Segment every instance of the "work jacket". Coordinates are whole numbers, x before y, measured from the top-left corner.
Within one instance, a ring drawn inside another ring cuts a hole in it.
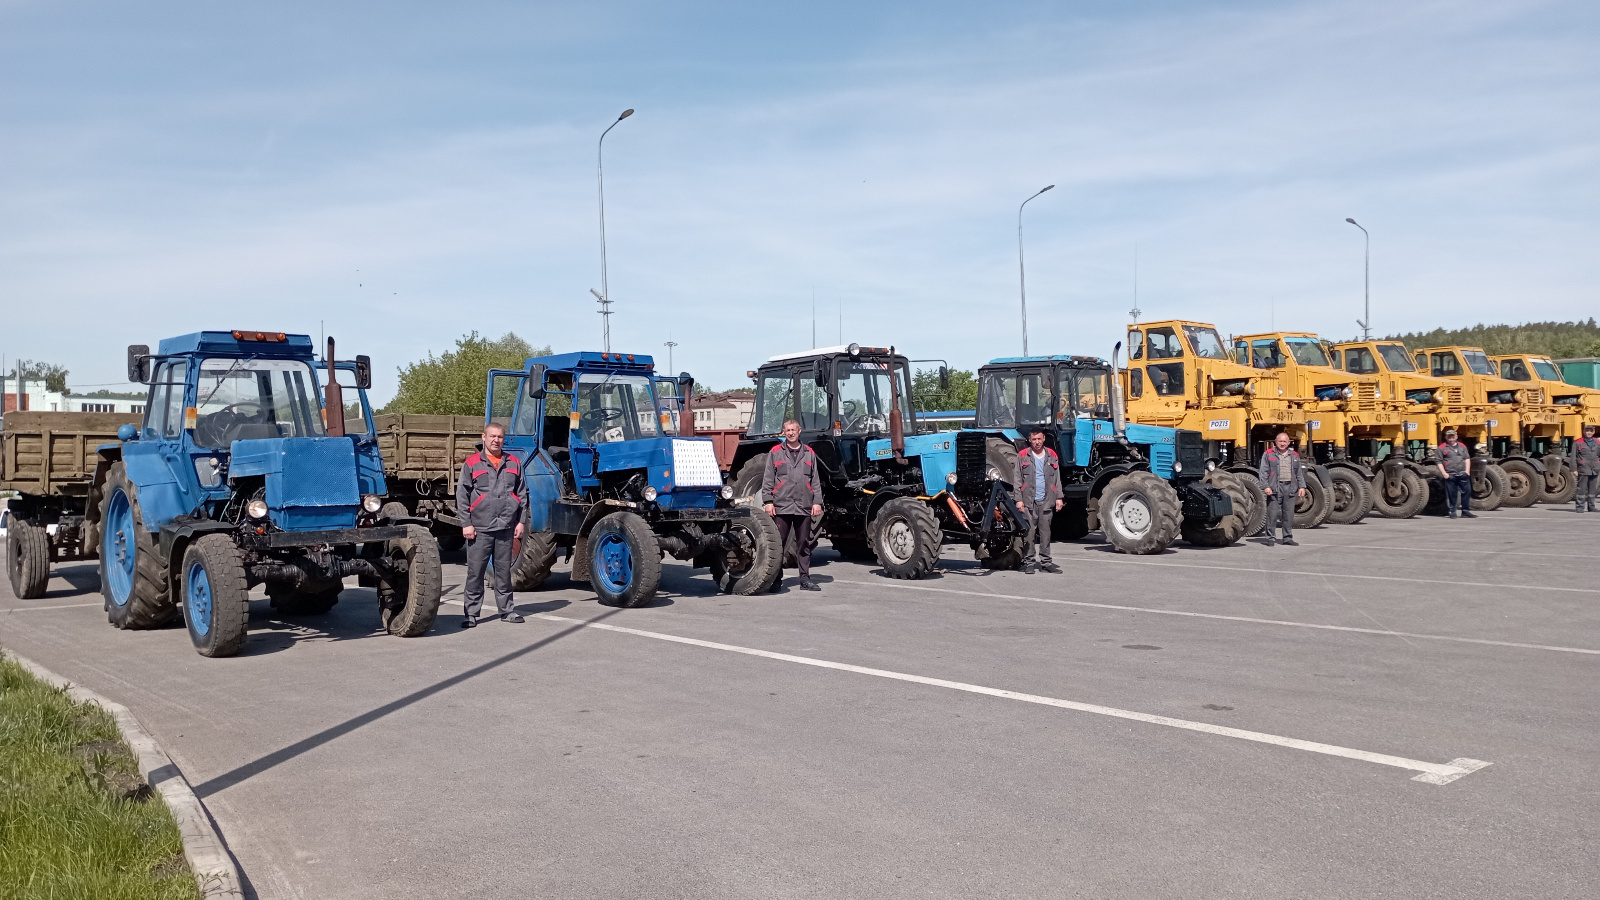
[[[1574,441],[1570,458],[1578,475],[1595,475],[1600,474],[1600,439],[1593,439],[1581,438]]]
[[[514,528],[528,504],[528,493],[519,462],[511,452],[503,451],[500,468],[495,469],[486,453],[478,452],[471,455],[464,461],[457,484],[457,513],[464,525],[488,532],[502,531]]]
[[[1040,502],[1052,505],[1063,496],[1060,469],[1059,457],[1054,450],[1046,447],[1043,465],[1045,495],[1042,501],[1036,501],[1036,479],[1037,475],[1032,448],[1028,446],[1020,451],[1017,467],[1015,485],[1018,494],[1017,498],[1027,504]]]
[[[1453,445],[1447,441],[1439,446],[1438,451],[1447,476],[1462,476],[1468,474],[1471,451],[1465,444],[1459,441]]]
[[[1290,464],[1291,480],[1286,486],[1280,481],[1278,472],[1280,459],[1279,452],[1275,446],[1270,446],[1261,458],[1258,470],[1259,478],[1264,489],[1270,489],[1275,492],[1286,488],[1290,493],[1297,494],[1306,484],[1303,464],[1296,449],[1292,446],[1285,451],[1289,458]]]
[[[780,442],[769,451],[763,476],[762,491],[763,502],[773,504],[778,515],[811,515],[812,506],[822,504],[822,483],[816,455],[808,445],[801,444],[797,449],[791,451],[786,442]]]

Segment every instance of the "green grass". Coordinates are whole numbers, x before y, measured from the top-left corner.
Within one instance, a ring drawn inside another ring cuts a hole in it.
[[[196,883],[183,858],[180,834],[166,806],[140,782],[135,758],[125,746],[111,716],[95,704],[76,704],[65,692],[39,681],[10,659],[0,659],[0,900],[126,900],[198,898]]]

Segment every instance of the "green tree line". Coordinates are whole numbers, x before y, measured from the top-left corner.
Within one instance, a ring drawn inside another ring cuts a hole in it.
[[[475,331],[455,340],[455,348],[399,368],[399,385],[395,398],[380,411],[387,413],[402,413],[456,415],[483,415],[487,391],[486,376],[489,369],[522,370],[528,357],[548,355],[552,352],[549,346],[537,347],[513,333],[509,332],[497,339],[484,338]]]
[[[1491,355],[1519,353],[1542,354],[1558,359],[1569,358],[1600,357],[1600,326],[1593,317],[1587,320],[1570,322],[1536,322],[1514,325],[1479,325],[1458,329],[1436,329],[1426,332],[1414,332],[1388,336],[1387,340],[1399,340],[1412,350],[1429,347],[1458,345],[1480,347]]]

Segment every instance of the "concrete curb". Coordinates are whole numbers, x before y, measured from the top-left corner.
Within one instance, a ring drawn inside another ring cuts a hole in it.
[[[234,861],[207,811],[182,773],[152,736],[146,732],[128,708],[68,680],[17,654],[6,651],[7,655],[40,680],[64,689],[74,701],[95,703],[105,709],[114,719],[125,741],[137,758],[141,775],[154,791],[158,792],[172,813],[180,830],[185,855],[205,900],[242,900],[241,878]]]

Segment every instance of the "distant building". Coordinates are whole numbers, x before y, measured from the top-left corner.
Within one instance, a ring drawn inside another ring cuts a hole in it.
[[[754,394],[745,392],[722,392],[697,395],[693,398],[695,425],[696,430],[743,430],[747,428],[753,414]]]
[[[26,382],[20,395],[16,392],[14,378],[7,392],[0,396],[0,412],[23,411],[100,412],[132,414],[143,414],[146,401],[144,397],[130,398],[79,395],[44,390],[42,382]]]

